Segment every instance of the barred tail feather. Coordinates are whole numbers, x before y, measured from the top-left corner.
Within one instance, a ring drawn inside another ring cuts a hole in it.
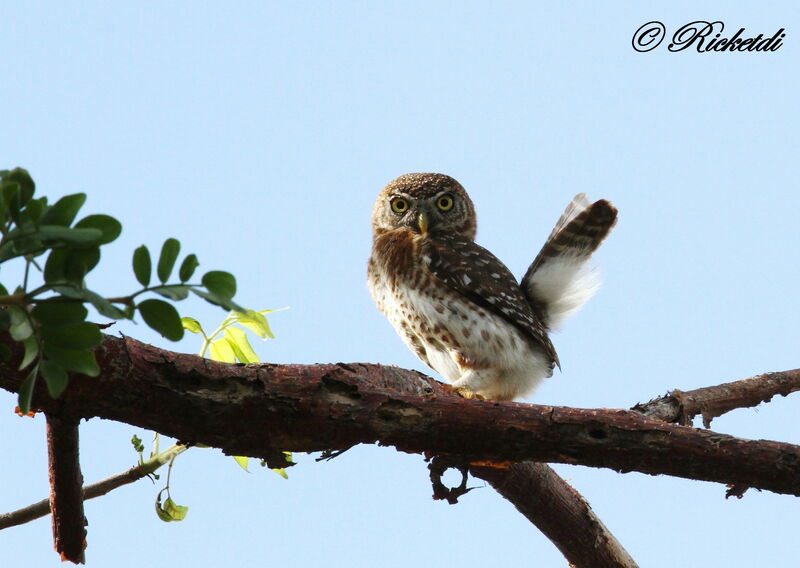
[[[600,245],[616,222],[617,210],[609,201],[601,200],[591,204],[583,193],[575,196],[564,212],[539,253],[522,280],[521,286],[528,301],[548,329],[555,329],[565,318],[579,309],[599,289],[600,281],[597,271],[587,266],[591,255]]]

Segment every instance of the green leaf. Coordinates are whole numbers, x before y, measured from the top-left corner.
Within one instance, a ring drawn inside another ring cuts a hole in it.
[[[230,327],[225,330],[224,335],[228,340],[235,353],[238,360],[243,363],[256,363],[261,361],[252,348],[249,342],[245,332],[241,329],[234,327]]]
[[[236,363],[236,355],[232,345],[228,342],[227,338],[223,337],[212,342],[209,347],[209,351],[210,359],[217,361],[228,363]]]
[[[50,326],[54,326],[74,324],[82,322],[86,319],[88,312],[82,304],[77,302],[67,302],[45,301],[37,304],[31,312],[32,317],[42,324]]]
[[[146,324],[160,333],[164,337],[173,341],[178,341],[183,337],[184,332],[180,317],[176,309],[170,304],[164,301],[155,299],[150,299],[140,302],[137,307]]]
[[[84,299],[84,290],[77,286],[73,285],[52,285],[51,289],[59,294],[68,298],[77,299]]]
[[[179,521],[183,520],[186,516],[188,512],[188,507],[177,505],[169,496],[166,500],[162,509],[161,502],[161,493],[159,493],[156,502],[156,511],[158,516],[161,520],[166,522]]]
[[[44,211],[47,206],[47,197],[42,197],[42,198],[29,201],[25,208],[25,212],[30,220],[36,225],[38,225]]]
[[[58,398],[62,394],[68,383],[68,377],[65,369],[56,362],[48,360],[43,360],[40,364],[40,369],[46,383],[49,393],[52,398]]]
[[[256,334],[263,339],[267,337],[274,338],[266,318],[262,313],[252,310],[247,310],[243,312],[238,312],[234,315],[239,323]]]
[[[102,241],[103,235],[102,230],[95,228],[72,228],[51,224],[42,224],[37,231],[29,236],[41,239],[44,243],[52,247],[63,246],[85,247],[98,245]]]
[[[235,342],[230,339],[229,337],[224,338],[233,353],[234,357],[233,361],[227,361],[225,362],[238,363],[248,363],[247,356],[239,347]],[[218,340],[222,342],[222,339]]]
[[[23,341],[24,351],[24,355],[22,360],[18,369],[22,370],[29,366],[39,355],[39,344],[35,336],[32,336]]]
[[[234,302],[230,300],[223,299],[212,293],[210,293],[198,288],[192,288],[191,291],[198,296],[204,299],[214,305],[220,306],[230,311],[245,311],[245,309]]]
[[[27,310],[17,305],[8,305],[5,311],[8,313],[10,320],[10,326],[14,327],[27,320],[28,313]]]
[[[285,468],[272,468],[272,471],[279,475],[285,479],[288,480],[288,475]]]
[[[32,336],[33,332],[33,329],[29,320],[27,317],[20,319],[17,323],[13,323],[13,314],[12,316],[12,324],[10,327],[9,332],[12,338],[16,341],[22,341]]]
[[[199,333],[203,333],[202,327],[199,321],[194,318],[190,317],[182,317],[181,322],[185,330],[195,334]]]
[[[68,280],[76,282],[82,282],[86,274],[92,270],[98,263],[100,259],[100,253],[99,246],[81,249],[70,249],[68,253],[65,269],[65,275]]]
[[[67,228],[74,220],[78,212],[85,202],[86,198],[86,194],[82,193],[78,193],[65,196],[60,199],[45,211],[41,222],[46,225],[59,225]]]
[[[173,520],[171,516],[163,509],[162,509],[160,501],[160,496],[156,503],[156,512],[159,519],[165,522],[172,522]]]
[[[159,286],[152,288],[152,291],[173,301],[179,301],[187,298],[191,287],[184,285],[166,285],[164,286]]]
[[[106,244],[112,242],[120,235],[122,228],[121,223],[116,219],[108,215],[98,214],[94,214],[84,218],[75,224],[75,228],[92,228],[100,230],[102,234],[100,244]]]
[[[94,308],[102,315],[108,318],[116,320],[121,319],[130,319],[130,316],[120,309],[115,306],[105,298],[90,290],[82,290],[82,297],[91,303]]]
[[[0,310],[0,332],[4,332],[4,331],[8,330],[11,324],[11,317],[7,310]]]
[[[12,354],[12,352],[9,346],[4,344],[0,344],[0,361],[6,361],[10,359]]]
[[[129,314],[126,310],[122,310],[116,307],[103,297],[90,290],[68,285],[52,285],[51,289],[59,294],[68,298],[78,299],[90,302],[97,311],[101,314],[112,319],[132,319],[132,313]]]
[[[234,459],[239,466],[247,472],[249,472],[248,468],[249,458],[245,456],[233,456]]]
[[[45,283],[50,284],[65,281],[65,269],[68,253],[68,249],[55,249],[50,252],[45,263],[44,272],[44,277]]]
[[[84,322],[74,325],[42,326],[39,331],[43,341],[47,344],[66,349],[83,350],[90,349],[99,345],[102,340],[102,334],[96,325],[88,322]]]
[[[36,379],[38,375],[38,365],[36,365],[30,371],[21,385],[19,390],[18,403],[20,411],[23,415],[27,414],[30,410],[32,397]]]
[[[179,278],[181,282],[185,282],[189,280],[192,276],[199,265],[199,262],[195,254],[190,254],[185,257],[182,263],[179,270]]]
[[[149,251],[144,244],[136,249],[133,254],[133,270],[138,281],[142,286],[147,287],[150,283],[152,267],[151,259]]]
[[[8,221],[9,215],[8,207],[4,198],[3,197],[2,188],[2,184],[0,184],[0,226],[5,224]]]
[[[100,258],[100,252],[99,247],[81,248],[82,249],[60,248],[51,251],[46,261],[44,269],[44,279],[47,284],[57,284],[67,282],[80,285],[86,274],[96,266]]]
[[[158,277],[162,283],[165,283],[168,279],[172,271],[180,250],[180,245],[179,241],[173,238],[168,238],[163,244],[160,255],[157,268],[157,273]]]
[[[19,255],[15,250],[14,245],[14,241],[8,241],[0,245],[0,263],[4,262]]]
[[[45,283],[52,285],[68,282],[80,286],[84,279],[85,275],[95,267],[99,261],[100,257],[99,247],[77,249],[57,248],[49,253],[44,270]]]
[[[202,285],[212,294],[223,300],[229,300],[235,295],[236,289],[236,281],[233,275],[227,272],[221,271],[208,271],[202,278]]]
[[[43,252],[44,252],[44,244],[38,238],[32,237],[25,237],[21,238],[16,238],[11,241],[13,251],[17,256],[28,255],[37,256]]]
[[[88,376],[96,377],[100,371],[93,352],[88,350],[83,350],[65,349],[51,344],[45,343],[43,346],[44,355],[48,359],[58,363],[66,369],[73,372],[84,374]]]
[[[218,298],[214,295],[207,292],[201,289],[196,288],[192,288],[192,292],[197,295],[206,300],[214,305],[224,307],[224,300]]]
[[[19,223],[20,219],[20,210],[21,206],[20,199],[20,186],[18,183],[10,181],[4,179],[2,186],[2,199],[8,214],[15,223]]]
[[[19,188],[19,198],[21,206],[26,204],[31,198],[35,190],[35,184],[27,170],[20,168],[15,168],[3,176],[3,183],[16,183]]]

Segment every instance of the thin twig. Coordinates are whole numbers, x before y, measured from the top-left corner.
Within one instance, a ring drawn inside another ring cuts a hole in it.
[[[794,392],[800,391],[800,368],[788,371],[768,373],[749,378],[688,391],[674,390],[664,396],[643,404],[638,404],[632,408],[648,417],[668,422],[675,422],[689,426],[695,416],[702,415],[704,427],[709,428],[713,419],[734,409],[752,407],[771,400],[775,395],[787,396]]]
[[[83,488],[83,500],[92,499],[106,494],[113,490],[136,481],[151,474],[173,458],[189,448],[187,446],[179,445],[174,445],[141,464]],[[0,515],[0,530],[10,527],[23,524],[48,515],[51,511],[49,499],[44,499],[38,502],[18,510]]]

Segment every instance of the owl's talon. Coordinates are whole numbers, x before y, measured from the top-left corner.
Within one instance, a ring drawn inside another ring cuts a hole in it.
[[[460,396],[466,399],[485,400],[485,397],[475,392],[464,386],[454,387],[455,392]]]

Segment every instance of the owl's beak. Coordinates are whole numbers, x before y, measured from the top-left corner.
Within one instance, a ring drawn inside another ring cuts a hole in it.
[[[428,218],[425,212],[420,212],[418,218],[418,224],[421,234],[426,234],[429,226]]]

